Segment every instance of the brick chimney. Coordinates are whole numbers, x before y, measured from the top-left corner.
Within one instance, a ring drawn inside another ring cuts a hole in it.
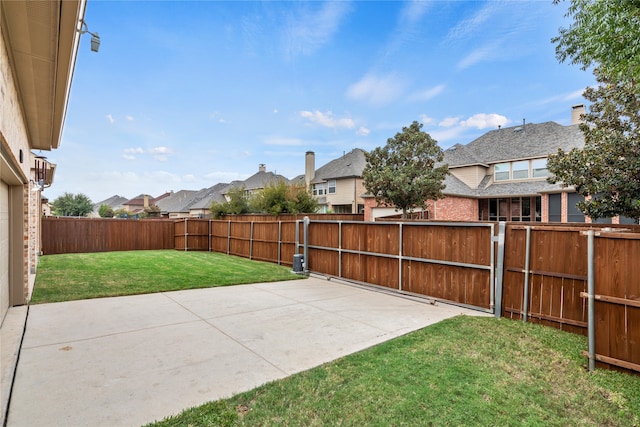
[[[259,164],[259,172],[266,172],[266,165],[264,164]]]
[[[143,205],[145,209],[149,207],[149,195],[146,195],[146,193],[143,197]]]
[[[311,183],[315,176],[315,153],[312,151],[307,151],[305,155],[305,181],[307,189],[310,187]]]
[[[586,114],[585,104],[577,104],[572,106],[571,119],[571,123],[572,125],[579,124],[584,122],[581,116],[585,114]]]

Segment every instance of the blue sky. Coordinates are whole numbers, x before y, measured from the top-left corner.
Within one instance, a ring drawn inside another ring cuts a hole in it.
[[[491,129],[527,122],[553,121],[569,125],[571,105],[584,102],[581,92],[595,81],[591,73],[556,60],[551,38],[568,22],[564,16],[567,4],[552,5],[552,1],[328,1],[263,1],[88,1],[85,19],[91,32],[98,32],[102,41],[99,53],[89,51],[90,35],[82,36],[60,149],[45,154],[57,167],[54,184],[43,193],[52,200],[66,192],[84,193],[96,203],[116,194],[130,199],[143,192],[156,196],[168,190],[197,189],[252,176],[263,162],[269,170],[290,178],[304,173],[304,153],[310,150],[316,152],[316,168],[354,148],[374,149],[417,119],[444,150],[455,143],[466,144]]]

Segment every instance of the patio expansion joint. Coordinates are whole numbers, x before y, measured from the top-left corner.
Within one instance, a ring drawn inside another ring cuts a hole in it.
[[[201,318],[200,319],[192,320],[162,324],[142,328],[130,329],[128,330],[110,333],[83,338],[74,339],[65,341],[53,342],[44,344],[28,346],[23,346],[22,349],[26,350],[42,348],[81,342],[85,342],[103,338],[144,331],[162,328],[169,326],[201,322]]]
[[[270,365],[285,375],[289,375],[289,373],[266,358],[234,337],[210,322],[208,319],[219,319],[221,318],[235,316],[239,314],[243,314],[260,311],[266,311],[264,310],[254,310],[230,314],[225,316],[221,316],[213,318],[204,318],[191,310],[179,302],[170,297],[167,293],[161,293],[169,299],[199,319],[198,321],[204,322],[206,324],[242,347]],[[291,304],[285,304],[279,307],[284,307],[298,305],[293,303]]]

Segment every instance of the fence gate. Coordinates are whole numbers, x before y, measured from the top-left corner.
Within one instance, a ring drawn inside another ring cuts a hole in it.
[[[501,301],[502,277],[502,263],[504,236],[504,223],[500,223],[499,228],[503,232],[496,237],[496,223],[410,222],[368,222],[305,220],[298,222],[296,237],[297,253],[304,253],[305,270],[367,284],[373,284],[405,293],[423,296],[500,315],[500,308],[496,309],[496,301]]]

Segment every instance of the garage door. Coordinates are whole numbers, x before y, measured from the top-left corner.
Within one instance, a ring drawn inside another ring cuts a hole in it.
[[[0,180],[0,323],[4,318],[9,306],[9,186],[4,182]]]

